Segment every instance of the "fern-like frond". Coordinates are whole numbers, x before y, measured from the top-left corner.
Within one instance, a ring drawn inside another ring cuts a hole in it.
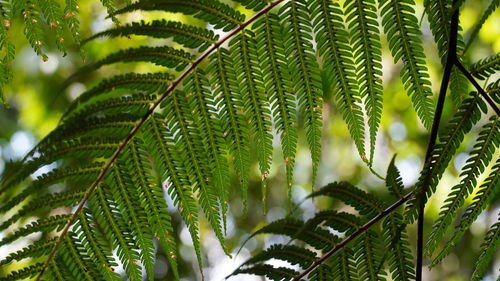
[[[80,215],[73,228],[74,234],[71,238],[78,241],[81,246],[81,249],[85,250],[90,260],[94,261],[96,270],[102,278],[107,281],[117,281],[121,280],[120,275],[112,270],[109,269],[117,265],[113,257],[111,249],[108,242],[104,237],[100,229],[95,229],[96,220],[94,219],[87,208]],[[147,252],[145,253],[140,254],[144,256]]]
[[[327,250],[333,248],[336,243],[339,242],[339,238],[323,228],[317,227],[306,227],[302,221],[290,218],[278,220],[271,223],[254,232],[250,238],[258,234],[274,234],[285,235],[293,239],[299,240],[304,242],[318,250]]]
[[[352,214],[344,212],[338,212],[334,210],[324,210],[315,214],[315,216],[310,219],[306,222],[306,226],[311,226],[322,225],[330,227],[336,231],[343,232],[347,235],[357,230],[362,224],[360,219],[356,216]]]
[[[387,249],[390,253],[388,257],[388,262],[392,277],[393,280],[398,281],[402,281],[415,280],[415,274],[413,262],[413,257],[410,249],[410,245],[406,231],[406,226],[403,221],[403,217],[397,212],[387,216],[387,217],[383,222],[382,229],[383,227],[383,235]]]
[[[500,70],[500,53],[491,56],[480,60],[477,62],[471,65],[469,70],[472,75],[479,79],[484,80],[486,79],[493,74]]]
[[[137,91],[147,93],[153,93],[162,89],[170,82],[175,79],[174,75],[166,72],[158,72],[156,73],[145,73],[147,74],[130,73],[118,75],[103,80],[97,85],[79,95],[66,110],[62,117],[62,121],[68,118],[74,110],[91,100],[121,89],[125,89],[126,94],[130,94],[130,91]]]
[[[27,203],[17,212],[12,216],[3,222],[0,226],[0,230],[4,230],[20,219],[24,217],[32,212],[41,210],[47,208],[54,208],[64,206],[71,206],[79,202],[79,200],[84,196],[84,191],[80,190],[74,191],[67,191],[59,193],[54,193],[41,196],[39,195],[32,200]],[[20,194],[22,196],[17,196],[9,202],[7,206],[13,204],[10,202],[15,202],[16,206],[21,200],[25,198],[26,194],[24,192]],[[33,196],[36,192],[32,191],[36,189],[29,188],[29,196]]]
[[[406,214],[408,221],[412,222],[417,218],[418,210],[419,200],[426,202],[429,197],[433,194],[439,181],[455,152],[458,148],[463,139],[465,134],[469,132],[472,127],[481,117],[481,112],[486,112],[486,105],[475,93],[473,96],[463,101],[462,105],[458,109],[454,116],[450,121],[447,127],[439,137],[439,142],[433,148],[428,161],[426,162],[416,185],[418,191],[416,196],[409,200],[406,207]]]
[[[200,268],[202,266],[199,236],[198,204],[193,195],[189,176],[188,167],[185,159],[179,155],[180,149],[175,143],[171,132],[163,119],[163,116],[156,114],[153,118],[149,119],[149,130],[144,132],[145,145],[149,147],[149,151],[159,151],[151,155],[154,160],[155,165],[159,175],[161,184],[166,183],[167,192],[179,211],[189,230],[197,256]],[[170,250],[167,255],[174,255]]]
[[[332,273],[338,281],[352,281],[357,280],[358,273],[356,269],[356,262],[354,258],[354,253],[350,247],[344,247],[337,252],[332,258],[332,269],[333,267]]]
[[[486,91],[490,96],[496,103],[500,103],[500,79],[496,81],[492,83],[491,83],[487,86]]]
[[[142,244],[141,259],[147,260],[146,267],[147,272],[150,279],[154,278],[154,265],[155,259],[154,250],[154,246],[151,240],[150,234],[156,238],[163,249],[167,258],[176,277],[178,278],[177,267],[177,262],[175,258],[177,249],[173,233],[172,220],[168,212],[162,187],[162,182],[154,170],[150,161],[151,151],[148,151],[143,142],[140,138],[136,138],[130,145],[129,154],[124,157],[128,159],[122,167],[114,170],[114,180],[116,184],[121,185],[121,194],[117,195],[116,198],[123,198],[124,202],[124,215],[128,213],[130,217],[137,216],[133,230],[140,239],[136,240]],[[140,235],[140,231],[145,232],[145,226],[149,226],[149,231]],[[131,174],[126,172],[136,169],[136,173]],[[138,189],[135,194],[131,189]],[[131,194],[127,199],[127,192]]]
[[[218,108],[219,116],[222,126],[223,135],[228,145],[234,161],[234,166],[240,181],[241,190],[245,204],[247,199],[249,177],[248,174],[250,167],[249,134],[248,123],[244,115],[243,100],[242,93],[238,91],[237,77],[233,67],[234,63],[227,50],[223,49],[219,49],[211,58],[212,61],[207,70],[212,76],[211,84],[215,93],[215,103]]]
[[[263,201],[266,197],[266,178],[269,173],[271,162],[273,149],[272,144],[272,134],[271,111],[269,107],[268,96],[264,91],[263,76],[259,66],[257,48],[254,40],[255,34],[250,31],[244,31],[235,37],[230,43],[230,51],[233,56],[233,61],[235,62],[234,69],[238,87],[237,91],[240,93],[253,142],[255,143],[259,165],[263,180]]]
[[[424,0],[424,8],[430,24],[430,28],[437,46],[442,65],[445,65],[446,55],[448,47],[448,42],[450,35],[450,26],[451,12],[453,8],[453,0]],[[450,77],[450,90],[453,101],[458,105],[460,105],[462,100],[467,96],[468,83],[465,77],[457,68],[453,68]],[[462,56],[464,48],[464,43],[460,32],[457,33],[457,44],[456,48],[457,52],[457,56],[460,61],[463,61]],[[458,26],[459,31],[462,29]]]
[[[35,258],[43,256],[48,254],[54,245],[57,238],[53,238],[46,240],[40,240],[36,241],[32,244],[16,252],[10,254],[2,260],[0,260],[0,266],[4,266],[10,263],[15,260],[20,261],[27,258]]]
[[[194,72],[185,81],[185,91],[189,94],[185,97],[191,100],[193,116],[199,116],[193,119],[193,127],[204,128],[198,132],[202,141],[202,145],[207,157],[204,161],[206,161],[209,169],[208,175],[211,175],[210,180],[218,195],[219,201],[222,211],[222,217],[224,228],[226,230],[226,221],[230,183],[229,168],[227,158],[227,149],[223,135],[221,120],[217,118],[217,107],[216,100],[210,91],[208,81],[203,70],[199,69]]]
[[[24,33],[34,51],[46,61],[48,58],[42,48],[45,42],[43,27],[43,22],[40,13],[40,7],[37,1],[30,0],[26,1],[14,1],[13,4],[14,11],[22,13],[22,15],[25,24]]]
[[[415,4],[412,0],[399,1],[395,0],[383,0],[380,4],[383,17],[382,24],[387,35],[390,48],[395,61],[396,62],[400,60],[404,63],[401,71],[401,75],[404,86],[412,100],[413,105],[420,119],[425,127],[430,131],[433,118],[433,106],[431,85],[425,64],[425,55],[420,38],[422,34],[419,28],[418,21],[413,8]]]
[[[306,137],[310,148],[313,168],[312,177],[312,185],[315,185],[321,149],[322,107],[323,103],[321,91],[321,81],[318,64],[316,59],[310,34],[313,30],[311,23],[310,12],[306,1],[304,0],[286,2],[277,15],[282,18],[284,29],[284,46],[287,58],[288,67],[292,77],[300,77],[300,79],[294,81],[293,89],[298,98],[299,113],[304,119],[304,125],[306,132]]]
[[[377,10],[374,0],[363,1],[361,0],[348,0],[344,2],[344,7],[350,33],[351,45],[353,49],[354,61],[357,66],[356,72],[359,89],[361,95],[364,99],[365,107],[368,118],[370,141],[370,154],[369,159],[363,159],[372,165],[376,139],[382,111],[382,89],[381,76],[382,74],[380,34],[377,21]]]
[[[178,153],[186,163],[186,167],[188,171],[190,183],[193,188],[193,193],[197,193],[199,202],[216,234],[222,245],[224,245],[224,240],[222,232],[220,213],[218,209],[213,207],[218,205],[218,190],[213,186],[210,168],[208,164],[208,159],[202,137],[200,133],[200,129],[194,126],[192,113],[194,108],[187,102],[193,100],[186,98],[185,92],[179,91],[175,91],[163,103],[167,125],[171,131],[175,133],[174,137],[178,148]]]
[[[405,194],[404,193],[404,188],[402,180],[400,173],[398,169],[395,165],[395,161],[396,155],[394,155],[390,163],[387,171],[386,180],[386,186],[387,186],[390,193],[396,198],[403,198]]]
[[[240,268],[234,271],[231,275],[244,274],[251,274],[261,276],[265,276],[271,280],[278,281],[284,281],[291,280],[300,273],[292,269],[285,267],[275,267],[271,265],[265,264],[257,264],[247,268]]]
[[[94,63],[86,66],[82,68],[68,79],[68,81],[72,81],[75,77],[87,72],[88,72],[98,69],[103,66],[116,63],[131,62],[146,62],[172,69],[178,71],[182,70],[195,59],[194,55],[181,49],[177,49],[167,46],[153,47],[141,46],[143,47],[130,48],[113,53]]]
[[[498,219],[497,222],[491,226],[487,233],[481,246],[480,254],[475,264],[475,269],[472,276],[471,281],[477,281],[481,280],[486,271],[488,266],[493,258],[496,250],[500,244],[500,222]]]
[[[356,260],[356,266],[359,277],[362,280],[368,280],[372,281],[385,280],[384,276],[385,274],[383,267],[383,259],[379,240],[380,238],[375,231],[369,230],[360,235],[356,241],[355,239],[354,252],[354,256]]]
[[[258,54],[260,54],[258,59],[263,75],[262,80],[265,92],[270,94],[270,104],[276,129],[280,135],[282,151],[285,161],[288,190],[290,192],[293,179],[293,172],[297,142],[297,136],[296,125],[297,121],[296,110],[296,98],[293,92],[293,85],[290,73],[285,62],[287,57],[283,40],[283,30],[279,21],[279,17],[273,14],[267,14],[253,25],[256,35],[255,41]]]
[[[243,266],[247,266],[267,261],[271,259],[277,259],[288,262],[293,265],[298,265],[303,268],[306,268],[312,264],[316,259],[316,253],[310,250],[293,245],[288,245],[274,244],[264,251],[261,252],[251,258],[244,263]]]
[[[243,22],[244,16],[239,12],[225,4],[216,0],[207,1],[197,0],[159,0],[142,0],[117,11],[111,15],[116,15],[134,11],[136,10],[149,11],[157,10],[161,11],[181,13],[188,15],[192,15],[213,25],[217,29],[221,29],[224,31],[228,31],[234,28]]]
[[[361,215],[366,216],[374,216],[382,211],[382,206],[378,199],[371,195],[347,182],[335,182],[327,185],[323,187],[319,190],[315,192],[310,194],[307,198],[314,198],[320,196],[328,196],[340,200],[356,209]]]
[[[41,269],[43,267],[43,263],[37,263],[35,264],[28,266],[30,267],[25,267],[16,271],[10,273],[6,276],[2,278],[0,278],[0,281],[7,281],[24,280],[28,278],[31,278],[38,274],[38,273]]]
[[[161,20],[154,20],[146,24],[146,21],[135,22],[126,25],[122,25],[108,30],[97,33],[83,41],[83,44],[100,37],[128,37],[132,35],[139,35],[148,36],[154,38],[168,38],[172,37],[173,41],[189,48],[199,49],[199,51],[203,51],[211,45],[215,43],[219,37],[213,31],[206,29],[185,24],[181,22]]]
[[[94,217],[96,222],[102,229],[105,239],[111,243],[112,247],[117,249],[117,254],[120,261],[123,265],[125,271],[131,280],[141,280],[140,256],[137,250],[139,248],[131,230],[129,224],[125,223],[124,216],[120,211],[116,203],[107,199],[109,196],[108,194],[112,191],[110,186],[104,184],[96,188],[95,195],[89,200],[90,210]],[[84,267],[76,272],[82,274],[84,273],[80,271],[86,267]],[[71,251],[69,255],[75,255],[79,252],[74,253]],[[71,258],[66,255],[66,259]],[[65,238],[67,241],[68,237]],[[69,243],[71,246],[71,241]]]
[[[480,31],[484,24],[490,17],[500,5],[500,0],[492,0],[488,7],[487,8],[482,14],[481,18],[479,20],[475,25],[473,29],[470,33],[470,35],[466,44],[464,48],[464,53],[466,52],[475,40]]]
[[[80,27],[80,23],[77,17],[79,13],[79,8],[78,1],[76,0],[65,0],[66,5],[64,9],[64,15],[63,19],[65,23],[72,35],[76,43],[79,45],[81,44]]]
[[[56,215],[54,216],[50,216],[45,218],[39,219],[25,226],[20,228],[14,232],[4,237],[0,242],[0,246],[2,246],[12,242],[22,237],[24,237],[33,233],[40,232],[60,231],[66,223],[70,215]]]
[[[484,171],[490,162],[495,151],[500,144],[500,122],[498,117],[493,116],[488,123],[484,125],[470,154],[471,155],[462,169],[463,171],[460,176],[462,177],[460,184],[454,186],[441,209],[439,216],[433,226],[433,230],[427,240],[426,249],[426,254],[430,256],[439,242],[443,237],[458,209],[462,206],[465,199],[473,190],[477,183],[477,179]]]
[[[361,156],[366,158],[364,144],[364,127],[363,114],[361,106],[361,97],[357,87],[356,76],[356,69],[353,60],[352,50],[349,44],[349,35],[345,28],[343,20],[343,12],[337,3],[333,1],[321,0],[323,1],[311,1],[310,5],[314,29],[316,35],[315,39],[318,45],[317,49],[324,61],[325,67],[333,71],[333,75],[334,87],[336,91],[335,97],[338,108],[348,126],[351,135]]]
[[[54,32],[56,45],[59,50],[65,54],[66,52],[66,47],[64,43],[65,39],[64,38],[64,24],[63,20],[64,16],[61,8],[58,1],[48,0],[37,0],[38,4],[47,24],[51,29]]]
[[[456,226],[451,239],[433,261],[432,265],[435,265],[443,260],[457,244],[462,237],[466,230],[470,228],[471,224],[476,220],[480,213],[484,210],[491,200],[498,192],[498,187],[500,183],[500,158],[497,158],[495,165],[492,168],[488,176],[478,188],[473,199],[473,203],[467,207],[460,220],[460,223]]]

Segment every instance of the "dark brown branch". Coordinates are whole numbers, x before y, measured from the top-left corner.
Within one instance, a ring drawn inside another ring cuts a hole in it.
[[[460,61],[457,59],[455,62],[455,64],[458,68],[466,77],[473,85],[480,94],[492,108],[499,117],[500,117],[500,110],[496,104],[486,92],[477,82],[472,76],[469,71],[467,71]]]
[[[92,184],[87,190],[75,211],[65,226],[52,250],[43,265],[39,274],[35,281],[39,281],[57,252],[58,249],[67,233],[76,220],[79,214],[82,210],[85,204],[103,179],[106,173],[112,166],[121,153],[130,141],[135,135],[146,121],[154,112],[161,103],[188,75],[190,73],[207,57],[216,50],[224,43],[249,25],[257,19],[285,0],[276,0],[244,22],[239,26],[228,33],[202,54],[181,74],[176,78],[168,88],[151,106],[147,112],[130,132],[121,144],[117,148]]]
[[[402,198],[384,210],[365,224],[359,228],[353,233],[348,237],[338,244],[336,246],[315,262],[308,268],[299,275],[294,278],[293,281],[299,281],[317,267],[327,260],[331,256],[348,244],[351,241],[368,229],[370,227],[392,212],[398,207],[407,201],[413,196],[414,192],[410,192]]]
[[[429,161],[437,139],[438,132],[446,95],[446,93],[454,63],[457,61],[457,41],[458,31],[459,9],[453,9],[450,24],[450,34],[448,40],[448,46],[446,62],[442,80],[441,82],[439,95],[428,145],[426,153],[425,162]],[[417,225],[417,240],[416,273],[416,281],[421,281],[422,279],[424,238],[424,211],[426,202],[425,198],[428,186],[424,185],[421,190],[418,191],[418,205],[419,211]],[[455,5],[458,1],[454,0]],[[428,182],[427,178],[424,182]]]

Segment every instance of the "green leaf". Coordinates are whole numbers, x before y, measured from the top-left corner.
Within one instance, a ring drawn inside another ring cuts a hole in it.
[[[344,7],[350,33],[351,45],[353,49],[354,62],[357,66],[356,73],[360,93],[364,100],[365,108],[368,118],[370,141],[370,155],[369,159],[362,159],[372,165],[377,133],[381,117],[382,109],[382,87],[381,78],[382,74],[380,34],[377,21],[377,11],[374,0],[348,0],[344,2]]]
[[[393,1],[395,0],[384,0],[380,2],[381,12],[383,16],[382,24],[387,35],[387,39],[395,62],[402,61],[403,65],[401,72],[401,76],[404,86],[412,100],[413,105],[420,119],[425,127],[430,130],[432,125],[434,105],[433,107],[431,84],[425,63],[426,58],[420,37],[422,36],[415,12],[412,6],[415,6],[415,2],[411,0]]]

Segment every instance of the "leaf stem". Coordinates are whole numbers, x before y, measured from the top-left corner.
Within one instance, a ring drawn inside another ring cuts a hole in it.
[[[224,43],[249,25],[257,19],[285,0],[276,0],[255,14],[250,18],[228,33],[198,57],[184,72],[180,74],[151,106],[146,113],[130,132],[121,144],[117,148],[92,184],[87,190],[72,216],[61,232],[58,239],[43,265],[35,281],[39,281],[44,273],[47,269],[58,250],[70,228],[75,222],[80,212],[82,211],[85,204],[104,178],[105,174],[109,170],[130,141],[162,102],[188,75],[191,72],[207,57]]]
[[[469,71],[467,71],[461,62],[457,59],[455,62],[455,64],[458,68],[466,77],[473,85],[485,100],[492,108],[499,117],[500,117],[500,110],[496,104],[480,85],[477,82],[472,76]]]

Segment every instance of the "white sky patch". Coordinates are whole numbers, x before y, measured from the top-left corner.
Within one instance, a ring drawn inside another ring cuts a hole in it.
[[[42,73],[46,74],[50,74],[54,73],[57,69],[59,65],[59,61],[58,56],[52,53],[48,53],[47,55],[48,59],[47,61],[44,61],[40,58],[38,65],[39,68]]]
[[[9,159],[21,159],[31,150],[35,143],[35,137],[31,134],[25,131],[18,131],[11,136],[10,142],[5,152],[6,158]]]
[[[411,157],[409,158],[397,161],[396,165],[400,171],[404,186],[408,187],[416,183],[417,180],[419,176],[419,174],[421,167],[421,162],[419,158],[415,157]]]

